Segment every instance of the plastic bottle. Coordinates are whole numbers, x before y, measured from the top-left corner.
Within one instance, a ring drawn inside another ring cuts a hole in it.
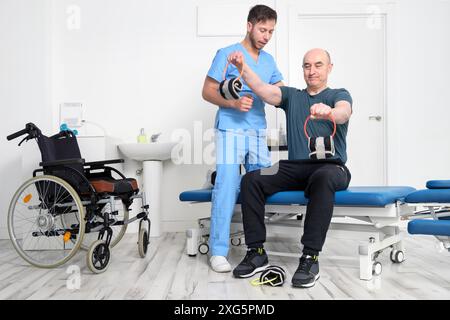
[[[146,134],[145,133],[144,128],[141,128],[140,133],[137,138],[137,142],[140,143],[148,143],[148,139]]]

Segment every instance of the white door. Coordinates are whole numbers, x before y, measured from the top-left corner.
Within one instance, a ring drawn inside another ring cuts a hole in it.
[[[307,50],[317,47],[328,50],[334,64],[334,69],[329,79],[329,87],[334,88],[346,88],[350,93],[353,99],[353,114],[350,122],[347,143],[348,160],[347,164],[352,174],[352,180],[351,185],[385,185],[387,180],[386,155],[386,120],[385,115],[387,99],[386,88],[386,75],[387,32],[386,28],[387,14],[378,7],[358,6],[354,5],[347,7],[340,5],[332,5],[325,8],[309,8],[295,5],[289,9],[289,85],[298,88],[305,88],[301,66],[303,56]]]

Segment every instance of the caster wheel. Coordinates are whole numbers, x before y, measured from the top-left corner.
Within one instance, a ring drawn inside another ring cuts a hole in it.
[[[394,263],[401,263],[405,260],[403,251],[399,250],[392,250],[390,256],[391,261]]]
[[[382,272],[382,264],[379,262],[375,262],[372,267],[372,274],[377,276],[381,274]]]
[[[241,239],[239,238],[232,238],[231,240],[231,244],[234,246],[238,246],[241,245]]]
[[[138,238],[138,251],[141,258],[144,258],[146,255],[148,248],[149,240],[149,236],[147,231],[145,228],[141,228],[139,231]]]
[[[87,258],[86,262],[88,267],[92,272],[97,274],[102,273],[106,271],[110,263],[110,249],[104,240],[97,240],[90,245],[87,255]]]
[[[209,245],[206,243],[201,243],[198,247],[198,251],[203,255],[208,253],[209,251]]]

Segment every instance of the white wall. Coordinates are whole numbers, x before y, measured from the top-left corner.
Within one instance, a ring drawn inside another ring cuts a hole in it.
[[[182,1],[106,0],[55,0],[37,4],[33,1],[0,0],[0,37],[2,45],[1,56],[0,88],[2,105],[2,116],[8,120],[0,130],[3,136],[21,127],[27,121],[35,121],[47,131],[56,131],[58,123],[58,107],[61,102],[82,102],[85,107],[85,119],[103,124],[109,135],[134,141],[140,127],[145,127],[148,133],[163,131],[162,139],[168,139],[174,130],[182,128],[193,133],[195,121],[201,123],[203,131],[212,127],[216,108],[201,100],[201,89],[206,72],[217,49],[240,40],[242,36],[197,37],[197,6],[224,5],[249,6],[257,1],[193,0]],[[446,137],[450,112],[445,96],[450,70],[449,54],[450,2],[437,0],[389,1],[395,8],[395,42],[394,53],[396,75],[387,88],[393,92],[393,100],[388,102],[389,112],[389,183],[421,187],[428,178],[449,178],[450,148]],[[201,187],[209,165],[176,165],[169,162],[165,166],[162,189],[162,208],[163,227],[166,231],[181,230],[195,223],[194,218],[210,214],[208,205],[190,206],[177,200],[181,191]],[[14,189],[20,183],[14,170],[21,153],[15,145],[0,139],[1,152],[9,155],[0,159],[0,172],[3,180],[13,181],[0,195],[1,215],[4,227],[7,205]],[[288,35],[287,13],[291,0],[273,0],[265,3],[275,3],[280,18],[271,51],[277,58],[279,67],[287,80],[288,56],[284,45]],[[74,28],[77,22],[75,9],[80,8],[80,28]],[[370,0],[370,4],[383,2]],[[342,50],[358,50],[354,47]]]
[[[5,136],[24,128],[27,122],[33,122],[37,124],[44,130],[49,130],[52,124],[50,98],[50,78],[51,60],[49,47],[50,35],[50,27],[48,23],[50,14],[49,1],[11,0],[0,0],[0,107],[1,113],[0,138],[0,175],[1,179],[0,206],[0,238],[7,237],[6,217],[10,199],[15,191],[23,181],[21,170],[21,149],[17,146],[19,139],[9,143]],[[28,174],[31,178],[32,171]]]
[[[396,7],[397,20],[395,26],[397,30],[395,53],[397,77],[396,82],[390,89],[394,91],[395,100],[390,103],[390,108],[395,109],[394,116],[391,120],[393,129],[390,149],[391,167],[389,171],[389,183],[394,184],[411,185],[417,187],[424,187],[425,181],[431,179],[450,179],[450,156],[449,127],[450,105],[448,98],[450,67],[450,0],[434,0],[430,1],[418,0],[411,1],[400,0]]]

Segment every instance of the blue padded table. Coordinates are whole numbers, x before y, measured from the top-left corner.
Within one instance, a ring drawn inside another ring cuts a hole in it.
[[[383,207],[387,205],[396,203],[398,201],[403,202],[408,195],[416,190],[414,188],[405,186],[396,186],[392,187],[351,187],[346,190],[336,192],[335,199],[335,206],[352,206],[375,207]],[[308,200],[305,196],[303,191],[282,191],[269,196],[266,200],[266,204],[281,205],[307,205]],[[179,197],[180,201],[199,202],[211,202],[212,189],[200,189],[198,190],[186,191],[181,193]],[[238,199],[238,203],[241,204],[240,199]]]
[[[411,234],[434,235],[435,236],[450,236],[450,220],[443,220],[417,219],[418,220],[413,220],[408,223],[408,232]]]
[[[426,185],[427,189],[450,189],[450,180],[429,180]]]
[[[450,207],[450,180],[432,180],[427,182],[427,189],[415,191],[408,195],[404,200],[410,205],[418,205],[428,207],[430,211],[435,209],[432,207]],[[450,217],[446,216],[435,219],[417,219],[413,220],[408,223],[408,232],[411,234],[418,234],[440,236],[450,236]]]
[[[411,193],[405,198],[405,202],[413,204],[429,204],[433,203],[438,204],[450,204],[450,189],[434,188],[436,189],[429,189],[419,190]]]

